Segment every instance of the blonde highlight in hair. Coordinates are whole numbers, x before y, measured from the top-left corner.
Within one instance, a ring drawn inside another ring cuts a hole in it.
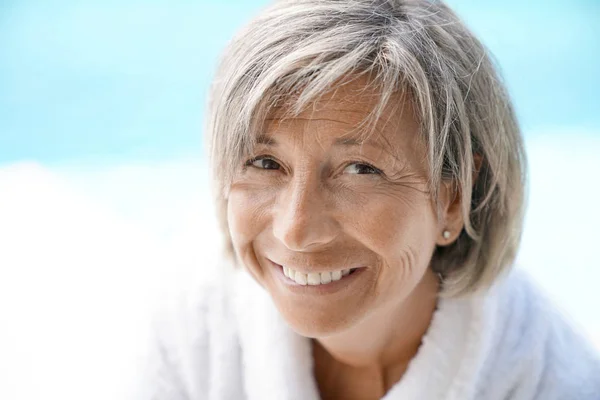
[[[443,2],[422,0],[285,0],[276,2],[251,21],[227,46],[211,88],[207,129],[217,205],[228,253],[234,255],[227,225],[227,192],[233,176],[273,107],[286,103],[289,116],[296,115],[325,93],[365,74],[379,98],[377,104],[360,130],[368,133],[384,111],[397,98],[392,94],[404,91],[409,93],[415,103],[421,125],[421,136],[427,147],[430,172],[430,188],[435,200],[441,184],[451,182],[461,199],[464,228],[454,244],[436,249],[430,266],[444,277],[444,294],[450,296],[465,295],[488,287],[512,265],[520,242],[525,196],[525,156],[520,130],[508,95],[485,48]]]

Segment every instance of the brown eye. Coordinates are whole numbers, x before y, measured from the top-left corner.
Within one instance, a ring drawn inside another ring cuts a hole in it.
[[[263,157],[258,157],[248,161],[246,165],[250,165],[256,168],[268,170],[278,170],[280,169],[280,165],[275,161],[269,158]]]
[[[349,165],[344,169],[344,173],[355,174],[380,174],[381,172],[380,170],[370,165],[362,163],[353,163]]]

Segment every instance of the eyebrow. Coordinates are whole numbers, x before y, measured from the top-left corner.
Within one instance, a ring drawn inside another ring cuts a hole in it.
[[[369,136],[366,137],[346,135],[336,139],[333,144],[336,147],[358,147],[366,144],[379,149],[394,160],[394,163],[398,162],[404,166],[407,161],[407,155],[403,151],[392,146],[387,146],[383,143],[373,139]],[[261,133],[256,138],[256,143],[268,146],[278,147],[279,143],[275,138],[265,133]]]
[[[350,146],[360,146],[366,144],[381,148],[385,148],[382,144],[377,141],[369,139],[368,138],[364,140],[354,137],[342,137],[337,139],[334,143],[335,145]]]
[[[278,142],[271,136],[269,136],[265,134],[258,134],[256,138],[256,144],[271,146],[275,147],[278,146]]]
[[[364,145],[369,145],[378,148],[398,161],[402,158],[401,153],[394,154],[394,150],[390,149],[382,143],[369,137],[363,139],[359,137],[349,136],[341,137],[335,140],[334,146],[352,147],[356,147]],[[263,145],[273,147],[279,147],[279,142],[274,137],[262,132],[256,138],[256,145]]]
[[[383,145],[377,141],[369,139],[363,140],[359,138],[351,137],[342,137],[335,140],[334,145],[339,146],[360,146],[366,144],[385,149]],[[261,134],[256,137],[256,144],[258,144],[270,146],[277,147],[279,144],[275,138],[266,134]]]

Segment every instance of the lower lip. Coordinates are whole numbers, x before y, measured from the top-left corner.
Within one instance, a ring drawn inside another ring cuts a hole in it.
[[[271,262],[275,269],[277,278],[284,284],[286,288],[293,292],[303,294],[308,294],[323,295],[338,292],[348,287],[363,275],[366,268],[363,267],[355,269],[353,272],[337,281],[333,281],[327,284],[313,285],[300,285],[286,276],[283,271],[283,267],[271,261]]]

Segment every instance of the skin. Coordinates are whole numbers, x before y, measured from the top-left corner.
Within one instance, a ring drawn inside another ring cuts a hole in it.
[[[289,325],[300,334],[313,339],[314,373],[322,398],[379,399],[401,378],[418,349],[436,308],[440,281],[429,265],[436,246],[445,246],[456,240],[462,228],[459,199],[449,186],[440,187],[443,216],[438,220],[434,202],[427,187],[426,147],[418,140],[419,124],[409,97],[397,94],[393,101],[399,108],[385,110],[368,141],[361,142],[354,129],[372,110],[375,98],[366,88],[367,80],[360,78],[326,94],[296,118],[281,120],[282,109],[275,109],[266,123],[266,127],[257,147],[242,161],[230,189],[228,204],[228,222],[236,256],[249,272],[270,294],[276,306]],[[280,264],[305,272],[330,271],[345,268],[361,268],[345,279],[355,277],[335,292],[322,293],[311,289],[296,292],[282,279]],[[443,230],[450,230],[450,238],[442,238]]]

